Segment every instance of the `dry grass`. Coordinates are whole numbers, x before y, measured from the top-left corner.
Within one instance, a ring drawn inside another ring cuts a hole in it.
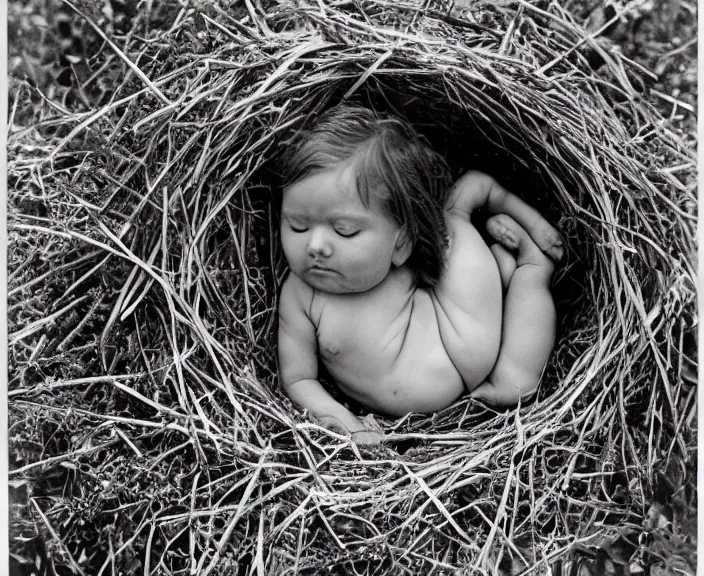
[[[77,2],[95,50],[75,66],[72,98],[42,95],[41,82],[12,81],[9,151],[9,229],[10,434],[13,561],[23,569],[83,574],[291,574],[546,573],[621,565],[663,565],[664,519],[681,520],[694,496],[685,492],[696,464],[695,255],[695,159],[679,132],[649,104],[641,70],[616,50],[608,52],[557,3],[475,3],[468,9],[441,2],[249,2],[231,9],[203,0],[171,13],[147,1],[123,31],[111,26],[92,4]],[[559,228],[569,243],[567,262],[555,281],[561,335],[535,402],[500,414],[465,399],[439,414],[383,421],[388,440],[382,448],[364,451],[305,419],[277,388],[275,358],[276,291],[285,270],[276,233],[276,158],[283,146],[319,112],[345,98],[407,116],[447,158],[456,175],[470,168],[481,168],[540,208]],[[686,551],[692,541],[675,530],[670,539]],[[606,63],[595,72],[587,62],[594,50]],[[685,504],[658,509],[662,499]]]

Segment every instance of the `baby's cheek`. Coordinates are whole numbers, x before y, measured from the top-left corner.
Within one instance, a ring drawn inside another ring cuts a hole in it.
[[[347,250],[342,259],[345,261],[347,268],[354,271],[358,274],[363,274],[369,271],[370,267],[373,267],[375,258],[373,257],[370,258],[371,252],[365,252],[357,250],[351,253]]]
[[[291,265],[291,259],[290,250],[287,244],[288,243],[286,243],[282,241],[282,248],[284,255],[286,261],[289,266]]]
[[[289,233],[283,233],[281,238],[284,255],[289,265],[293,267],[300,258],[299,254],[300,250],[299,242]]]
[[[377,250],[356,261],[355,268],[359,277],[365,279],[365,283],[372,285],[379,284],[386,276],[390,269],[383,254],[377,249]]]

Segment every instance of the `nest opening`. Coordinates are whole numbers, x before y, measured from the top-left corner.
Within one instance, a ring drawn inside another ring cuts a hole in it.
[[[347,93],[351,82],[340,81],[337,85],[327,85],[309,98],[318,104],[302,111],[303,120],[292,129],[279,135],[280,143],[249,181],[247,196],[255,202],[261,211],[268,211],[269,219],[260,229],[278,230],[280,218],[281,191],[277,165],[277,154],[294,140],[299,132],[308,128],[323,111],[340,103],[361,105],[381,113],[403,118],[413,125],[447,161],[453,181],[469,170],[479,170],[491,176],[538,210],[554,225],[563,229],[567,220],[566,206],[554,192],[555,179],[565,188],[580,186],[581,166],[573,166],[552,158],[546,147],[541,145],[540,136],[522,137],[521,131],[508,133],[501,127],[505,120],[500,107],[489,114],[478,114],[469,106],[458,106],[446,100],[447,85],[442,80],[430,81],[421,74],[416,85],[412,73],[410,79],[385,78],[381,81],[373,76],[350,97]],[[594,300],[585,293],[588,277],[592,272],[588,257],[578,266],[571,265],[568,270],[556,272],[553,293],[558,313],[558,339],[569,338],[570,330],[585,316],[593,315]],[[277,292],[286,267],[276,233],[273,238],[262,234],[258,236],[264,252],[272,250],[277,268],[266,277],[270,291]],[[339,391],[321,362],[320,366],[322,381],[328,390],[357,413],[366,414],[367,409]],[[541,398],[553,390],[558,373],[549,366],[541,385]],[[480,209],[472,220],[485,239],[491,241],[482,226],[488,216]],[[592,249],[590,236],[580,235],[578,249],[584,255]],[[224,227],[216,237],[226,242],[228,232]],[[577,232],[567,224],[566,232],[573,239]],[[273,350],[276,346],[275,333],[271,333],[269,343]],[[575,301],[583,308],[580,314],[575,315]],[[481,82],[475,91],[481,93]]]

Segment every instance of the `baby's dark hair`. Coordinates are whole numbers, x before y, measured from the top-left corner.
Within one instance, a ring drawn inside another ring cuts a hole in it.
[[[447,243],[447,232],[443,213],[450,183],[450,172],[444,159],[432,149],[427,140],[416,132],[410,124],[396,118],[379,115],[370,109],[342,105],[331,109],[321,116],[310,130],[304,132],[283,160],[282,172],[283,188],[288,187],[302,179],[346,161],[353,163],[356,188],[364,205],[368,207],[371,194],[381,201],[384,208],[399,226],[403,227],[413,247],[407,263],[416,274],[419,284],[432,287],[438,282],[444,263],[444,254]]]

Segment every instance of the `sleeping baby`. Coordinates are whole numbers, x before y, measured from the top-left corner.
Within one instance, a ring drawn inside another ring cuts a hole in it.
[[[319,358],[343,392],[373,411],[396,417],[413,412],[432,413],[448,406],[464,393],[495,406],[511,406],[534,391],[555,341],[556,314],[550,288],[553,263],[562,257],[562,241],[556,230],[535,210],[483,173],[468,172],[451,187],[446,163],[408,123],[360,107],[337,106],[320,118],[313,128],[301,135],[285,160],[280,239],[290,270],[280,294],[278,348],[281,384],[292,401],[330,429],[351,435],[358,444],[379,442],[379,431],[366,429],[358,417],[332,397],[317,380]],[[469,219],[480,206],[492,214],[485,227],[496,243],[489,247]]]

